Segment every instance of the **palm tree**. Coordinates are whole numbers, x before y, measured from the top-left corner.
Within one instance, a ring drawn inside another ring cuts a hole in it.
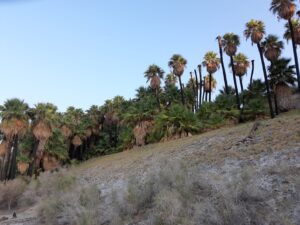
[[[4,135],[4,138],[7,144],[6,147],[7,147],[6,152],[1,170],[1,175],[0,177],[2,181],[7,180],[14,179],[16,174],[17,166],[18,143],[20,138],[25,135],[28,128],[28,118],[27,111],[29,107],[24,101],[17,99],[10,99],[5,102],[3,106],[0,107],[1,125],[1,131]]]
[[[234,69],[236,74],[239,78],[241,87],[241,92],[243,93],[244,90],[242,80],[242,78],[247,72],[248,67],[249,69],[250,63],[247,57],[247,56],[241,53],[239,53],[233,57],[234,65]]]
[[[202,63],[205,68],[206,66],[207,72],[210,74],[206,77],[208,77],[210,81],[209,84],[209,102],[211,102],[212,83],[212,74],[216,72],[219,69],[220,65],[220,60],[217,56],[217,53],[210,51],[205,54],[203,63]]]
[[[274,35],[270,35],[265,38],[265,41],[262,42],[262,48],[264,52],[265,57],[271,62],[271,65],[278,60],[278,59],[281,54],[284,47],[283,42],[281,41],[278,40],[280,39],[276,36]],[[273,90],[275,106],[275,111],[277,116],[279,113],[277,102],[277,98],[276,94],[274,90],[274,85],[273,87],[271,83],[270,85]]]
[[[205,77],[204,84],[204,89],[206,93],[211,93],[215,88],[216,90],[217,83],[216,79],[212,76],[214,75],[209,75],[209,74]]]
[[[175,86],[177,81],[176,77],[173,73],[169,73],[168,75],[167,73],[165,80],[165,84],[166,86],[171,85]]]
[[[247,39],[251,38],[252,44],[256,44],[259,52],[262,65],[267,93],[268,100],[271,118],[274,118],[274,114],[272,104],[270,92],[270,89],[267,76],[266,68],[263,55],[263,50],[261,46],[261,41],[263,38],[265,34],[265,26],[263,22],[258,20],[251,20],[246,24],[246,28],[244,32],[244,34],[246,38]]]
[[[240,101],[237,84],[234,67],[233,57],[236,53],[237,52],[237,48],[240,44],[240,40],[239,36],[233,33],[226,33],[223,37],[223,46],[224,50],[226,53],[230,58],[230,62],[232,70],[234,85],[235,86],[236,98],[237,108],[240,109]]]
[[[300,74],[298,58],[297,51],[297,45],[296,40],[295,33],[297,27],[294,28],[292,19],[296,11],[296,5],[293,0],[272,0],[270,10],[280,18],[288,21],[289,31],[290,29],[290,35],[292,42],[294,57],[297,75],[298,83],[298,89],[300,93]],[[299,32],[298,30],[297,28],[297,32]]]
[[[161,82],[161,79],[163,79],[164,73],[164,72],[159,66],[152,64],[154,65],[150,65],[148,69],[146,70],[144,74],[145,78],[147,78],[147,82],[151,81],[150,82],[150,87],[155,91],[156,101],[157,99],[158,108],[160,109],[159,91]]]
[[[283,58],[281,58],[271,64],[268,68],[269,74],[270,84],[274,92],[275,104],[276,107],[278,111],[280,110],[282,111],[287,110],[289,105],[290,105],[291,93],[289,85],[294,85],[297,79],[295,77],[296,74],[294,65],[290,65],[291,59]]]
[[[29,169],[29,175],[32,175],[33,163],[33,161],[37,169],[41,166],[41,162],[44,156],[45,146],[49,138],[52,136],[54,128],[55,127],[58,120],[57,107],[54,105],[50,103],[40,103],[36,105],[35,104],[35,108],[31,110],[32,114],[32,132],[37,141],[37,144],[31,155],[32,157],[32,162]]]
[[[173,72],[179,79],[180,88],[181,94],[182,103],[183,105],[185,104],[183,88],[181,78],[182,74],[183,76],[184,70],[187,64],[187,60],[180,55],[178,54],[174,54],[170,60],[168,64],[171,69],[172,67]]]
[[[226,94],[229,94],[228,85],[226,73],[224,62],[223,55],[223,47],[224,43],[222,42],[224,42],[221,36],[219,36],[217,37],[219,48],[220,58],[223,74],[225,88]]]
[[[292,18],[292,24],[294,32],[294,36],[296,45],[300,45],[300,23],[299,19]],[[292,39],[292,36],[290,27],[289,23],[286,23],[285,26],[285,30],[284,37],[287,41],[287,42]]]
[[[279,38],[275,35],[268,35],[262,43],[261,45],[264,53],[264,55],[268,61],[269,61],[272,63],[276,61],[278,61],[277,60],[281,54],[284,47],[284,46],[283,42],[279,40]]]

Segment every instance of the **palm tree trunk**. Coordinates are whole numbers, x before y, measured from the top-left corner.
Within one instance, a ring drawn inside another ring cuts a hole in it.
[[[184,93],[183,90],[182,85],[181,76],[179,76],[179,80],[180,88],[181,96],[182,104],[185,105]]]
[[[4,159],[1,172],[1,181],[3,181],[7,180],[7,172],[9,167],[9,163],[11,156],[11,151],[12,147],[11,142],[8,142],[8,147],[7,152]]]
[[[243,95],[244,89],[243,85],[242,76],[239,76],[240,85],[241,89],[241,98],[243,106],[244,106],[244,100]]]
[[[220,59],[222,68],[223,76],[224,79],[225,91],[228,96],[229,92],[227,78],[226,71],[224,63],[223,52],[222,46],[219,44]]]
[[[202,99],[202,105],[204,103],[205,99],[205,92],[203,88]]]
[[[208,100],[208,92],[205,92],[205,102],[209,101]]]
[[[239,96],[237,84],[235,72],[233,58],[233,56],[230,56],[231,67],[232,69],[233,78],[235,89],[236,95],[236,99],[237,109],[240,110],[240,98]]]
[[[16,176],[17,165],[17,161],[16,157],[17,159],[18,147],[18,137],[17,135],[14,139],[13,145],[13,149],[12,154],[10,167],[8,173],[8,179],[11,180],[15,178]]]
[[[213,75],[209,74],[209,102],[211,102],[211,98],[212,88],[212,76]]]
[[[263,72],[265,81],[265,83],[267,91],[268,105],[269,103],[270,114],[271,118],[274,118],[275,117],[272,105],[272,102],[271,97],[269,84],[267,76],[266,68],[264,60],[263,53],[259,42],[257,45],[260,56],[261,61],[262,65]]]
[[[292,41],[293,49],[294,56],[296,69],[298,85],[298,90],[300,93],[300,76],[299,65],[297,51],[297,47],[295,41],[294,29],[293,26],[292,21],[293,20],[289,19],[289,24],[291,33],[291,37]]]
[[[197,102],[196,100],[197,94],[195,85],[193,79],[193,74],[194,73],[190,72],[190,76],[192,85],[193,93],[194,97],[193,95],[193,102],[192,111],[196,110],[197,106]]]
[[[201,67],[202,69],[201,65],[198,65],[199,75],[199,87],[200,91],[199,92],[199,109],[200,107],[201,106],[203,101],[202,98],[202,88],[203,90],[202,81],[202,72]],[[202,103],[201,101],[202,99]],[[203,95],[204,97],[204,94]]]
[[[39,144],[39,140],[36,140],[35,145],[34,143],[33,149],[31,155],[31,160],[32,160],[29,165],[28,171],[27,175],[31,177],[33,174],[34,165],[37,149]]]
[[[240,75],[239,78],[241,89],[241,93],[245,92],[244,91],[243,82],[242,81],[242,77]]]
[[[252,89],[253,77],[254,74],[255,60],[250,61],[252,62],[252,68],[250,80],[250,89]]]
[[[199,108],[199,84],[197,72],[195,69],[194,71],[196,82],[196,112]]]

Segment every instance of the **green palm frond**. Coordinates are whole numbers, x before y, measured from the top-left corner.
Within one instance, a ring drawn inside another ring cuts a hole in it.
[[[164,73],[163,69],[162,69],[158,66],[154,64],[152,65],[150,65],[147,70],[146,70],[144,74],[145,78],[147,78],[147,83],[151,78],[156,77],[160,77],[158,78],[162,79],[164,75]]]
[[[9,120],[14,118],[24,120],[28,119],[27,110],[28,112],[29,107],[27,103],[26,103],[22,100],[15,98],[11,99],[9,99],[5,101],[3,106],[0,107],[0,115],[2,120]]]
[[[209,63],[215,63],[219,69],[220,63],[220,58],[218,58],[218,54],[212,51],[210,51],[206,53],[204,57],[204,59],[202,65],[206,67]]]
[[[231,44],[235,46],[239,46],[240,44],[240,37],[237,35],[233,33],[226,33],[223,37],[223,46],[225,46],[229,44]]]
[[[254,19],[250,20],[247,24],[246,22],[246,28],[244,32],[244,37],[245,35],[246,39],[249,39],[254,32],[258,32],[264,34],[265,34],[265,25],[262,21],[258,20],[255,20]]]
[[[294,85],[296,78],[295,66],[294,65],[290,65],[291,59],[284,58],[280,58],[282,59],[279,59],[275,62],[271,64],[268,68],[269,73],[270,85],[274,87],[275,85],[280,83],[284,83],[288,85]]]

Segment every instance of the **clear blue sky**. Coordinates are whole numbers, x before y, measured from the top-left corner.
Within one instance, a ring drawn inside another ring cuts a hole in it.
[[[143,73],[149,65],[155,63],[168,72],[167,62],[174,53],[180,53],[189,61],[183,80],[188,80],[189,72],[201,62],[205,53],[210,50],[218,51],[216,36],[228,32],[234,32],[242,36],[246,21],[253,19],[265,20],[267,33],[273,33],[282,36],[283,30],[283,21],[279,21],[268,11],[271,0],[253,0],[249,1],[233,0],[212,0],[208,1],[190,0],[183,1],[175,0],[44,0],[0,0],[0,71],[1,83],[0,105],[8,98],[17,97],[23,99],[31,105],[40,102],[51,102],[57,105],[61,111],[72,105],[86,109],[93,104],[102,105],[104,101],[117,95],[121,95],[128,99],[134,97],[136,89],[142,85],[146,85]],[[261,72],[257,49],[242,37],[242,44],[238,51],[246,53],[250,59],[256,59],[256,71],[255,78],[261,77]],[[219,89],[223,86],[222,74],[220,70],[216,75]],[[284,54],[292,56],[292,50],[290,44]],[[246,78],[245,83],[249,80],[250,73]],[[231,76],[229,80],[232,85]]]

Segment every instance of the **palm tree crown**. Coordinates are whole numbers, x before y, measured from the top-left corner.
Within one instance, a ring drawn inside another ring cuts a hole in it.
[[[211,75],[211,78],[210,77],[210,75],[207,75],[204,80],[204,86],[205,92],[210,92],[214,90],[215,88],[216,90],[217,83],[216,78],[215,80],[214,76]],[[211,85],[210,83],[210,79],[211,79]]]
[[[24,101],[16,98],[12,99],[10,99],[5,102],[3,106],[0,107],[1,112],[0,115],[3,121],[4,120],[8,120],[14,118],[21,119],[25,119],[27,116],[26,111],[27,113],[28,107],[29,109],[28,104],[24,103]]]
[[[173,73],[177,76],[179,77],[183,75],[184,71],[185,68],[187,64],[187,60],[180,55],[178,54],[174,54],[170,60],[168,64],[170,68],[171,67],[173,69]]]
[[[220,60],[217,56],[217,53],[210,51],[211,52],[207,52],[204,57],[204,60],[202,64],[207,68],[208,73],[210,73],[211,74],[216,72],[220,66]]]
[[[147,78],[147,83],[150,79],[150,85],[152,89],[158,89],[160,86],[160,79],[162,79],[164,75],[164,71],[158,66],[153,64],[154,65],[150,65],[148,69],[146,70],[144,74],[145,78]]]
[[[237,48],[240,44],[240,40],[239,36],[233,33],[226,33],[223,37],[223,42],[222,42],[224,49],[224,50],[228,56],[232,56],[236,54]]]
[[[265,33],[265,26],[263,22],[259,20],[251,20],[246,24],[246,28],[244,32],[244,35],[246,38],[247,39],[251,38],[252,42],[252,43],[259,44],[262,39]]]
[[[290,65],[291,59],[284,58],[280,58],[282,59],[279,59],[270,66],[269,67],[268,69],[269,73],[269,77],[271,86],[273,87],[280,83],[294,85],[294,84],[296,80],[295,76],[296,74],[294,65]]]
[[[2,120],[1,129],[1,130],[4,134],[8,140],[12,140],[15,136],[22,136],[26,130],[27,129],[28,121],[28,117],[27,112],[29,108],[27,104],[22,100],[14,98],[6,101],[3,106],[0,107],[0,115]]]
[[[293,28],[294,32],[295,42],[297,45],[300,45],[300,23],[299,19],[293,19],[295,18],[291,19],[291,21]],[[286,39],[288,41],[292,39],[290,24],[288,23],[285,24],[285,28],[284,39]]]
[[[293,16],[295,13],[296,9],[296,5],[294,4],[294,0],[272,0],[271,6],[270,9],[273,13],[278,15],[278,17],[286,20],[290,20]]]
[[[283,42],[279,40],[279,38],[275,35],[268,35],[262,43],[262,48],[264,52],[264,54],[267,59],[272,62],[276,61],[281,54],[282,50],[283,50],[284,46]]]
[[[249,69],[250,63],[247,57],[247,56],[242,53],[240,53],[236,55],[233,58],[234,63],[234,67],[236,74],[236,75],[240,76],[244,76],[247,72],[248,67]]]
[[[172,73],[170,73],[166,76],[165,81],[166,85],[175,85],[177,81],[176,76]]]

